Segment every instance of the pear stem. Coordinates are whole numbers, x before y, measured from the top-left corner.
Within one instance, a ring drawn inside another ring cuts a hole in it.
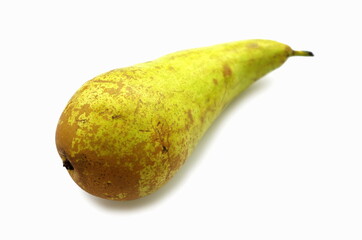
[[[291,56],[314,56],[314,54],[312,52],[308,51],[297,51],[293,50]]]

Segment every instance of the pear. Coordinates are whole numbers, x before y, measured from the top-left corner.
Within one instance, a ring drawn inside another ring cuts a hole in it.
[[[164,56],[156,60],[110,71],[100,75],[86,82],[71,98],[61,116],[56,131],[56,147],[65,167],[75,182],[86,192],[102,198],[114,200],[132,200],[151,194],[171,179],[184,163],[210,125],[233,99],[258,79],[280,66],[291,56],[314,56],[310,51],[294,51],[289,46],[270,40],[247,40],[228,43],[207,47],[181,51]]]

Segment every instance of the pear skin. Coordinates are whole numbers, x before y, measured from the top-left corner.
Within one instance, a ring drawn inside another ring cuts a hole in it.
[[[102,198],[114,200],[132,200],[151,194],[171,179],[184,163],[210,125],[233,99],[258,79],[280,66],[291,56],[312,56],[312,52],[302,51],[293,51],[289,46],[270,40],[246,40],[178,52],[167,55],[153,61],[113,70],[95,77],[84,84],[69,101],[59,120],[56,132],[56,147],[65,167],[75,182],[86,192]]]

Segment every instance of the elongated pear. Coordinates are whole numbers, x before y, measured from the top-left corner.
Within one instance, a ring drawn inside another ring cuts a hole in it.
[[[289,46],[270,40],[246,40],[217,45],[209,47],[187,50],[173,53],[152,61],[110,71],[88,81],[75,93],[68,103],[59,120],[56,132],[56,146],[65,167],[75,182],[84,190],[99,197],[114,200],[128,200],[140,198],[154,192],[172,178],[191,153],[202,136],[216,118],[233,99],[258,79],[280,66],[291,56],[312,56],[312,52],[302,51],[293,51]]]

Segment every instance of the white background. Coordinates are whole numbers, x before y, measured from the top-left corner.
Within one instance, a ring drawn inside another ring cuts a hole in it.
[[[196,1],[40,1],[1,1],[0,6],[0,122],[0,189],[1,193],[0,216],[0,239],[258,239],[309,239],[362,239],[362,118],[361,114],[362,94],[361,60],[362,50],[360,1],[317,1],[313,0],[295,1]],[[93,197],[82,191],[68,176],[55,149],[54,137],[57,121],[68,100],[84,82],[105,71],[151,60],[174,51],[251,38],[262,38],[275,40],[291,45],[294,49],[314,51],[315,58],[293,57],[280,68],[260,80],[236,100],[213,125],[185,165],[171,181],[156,193],[142,199],[128,202],[113,202]]]

